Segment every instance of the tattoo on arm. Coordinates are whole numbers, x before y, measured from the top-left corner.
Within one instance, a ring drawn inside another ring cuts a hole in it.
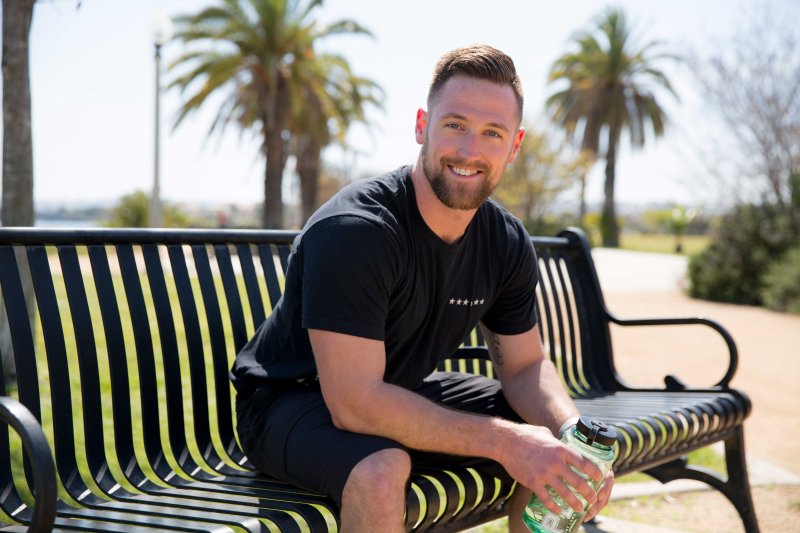
[[[484,334],[489,352],[490,356],[496,365],[500,366],[504,365],[503,356],[500,349],[500,340],[497,334],[485,328],[484,329]]]

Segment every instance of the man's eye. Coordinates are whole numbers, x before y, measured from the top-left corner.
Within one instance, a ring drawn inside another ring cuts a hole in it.
[[[455,129],[460,129],[460,125],[456,123],[446,123],[445,126],[446,128]]]
[[[491,137],[497,137],[497,138],[501,137],[500,133],[496,131],[492,130],[488,130],[486,134]]]

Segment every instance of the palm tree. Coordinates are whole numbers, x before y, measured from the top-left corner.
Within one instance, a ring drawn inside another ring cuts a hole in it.
[[[546,104],[554,122],[563,127],[573,140],[580,139],[581,148],[598,155],[603,148],[606,163],[604,192],[605,198],[602,213],[602,236],[604,245],[615,247],[620,243],[614,198],[616,161],[622,129],[629,130],[631,146],[640,147],[645,144],[645,129],[649,124],[655,137],[663,135],[666,116],[650,87],[660,86],[678,98],[666,76],[652,64],[658,60],[676,57],[665,53],[653,53],[660,43],[653,41],[641,48],[635,50],[624,12],[617,9],[610,9],[596,21],[598,26],[591,31],[580,33],[573,38],[578,51],[568,52],[554,62],[549,75],[549,82],[566,82],[568,87],[551,95]]]
[[[195,15],[186,15],[176,18],[176,39],[196,46],[179,57],[170,67],[188,69],[170,84],[183,92],[190,88],[194,91],[182,105],[175,123],[176,128],[186,116],[201,107],[211,94],[225,94],[224,100],[210,128],[209,135],[217,131],[221,134],[227,125],[233,122],[243,130],[257,129],[262,138],[261,151],[265,157],[263,227],[281,227],[283,223],[283,206],[281,195],[283,173],[288,155],[288,130],[293,109],[304,104],[301,89],[306,83],[305,75],[314,70],[313,65],[327,55],[313,53],[313,44],[326,36],[344,33],[369,34],[366,30],[353,21],[343,20],[327,25],[319,25],[311,15],[323,0],[221,0],[221,4],[207,8]]]
[[[358,121],[366,123],[365,108],[367,104],[382,107],[382,90],[374,81],[353,75],[348,63],[339,56],[330,55],[310,64],[312,70],[302,77],[307,82],[300,89],[302,105],[294,107],[291,127],[294,142],[293,152],[296,157],[296,169],[300,183],[302,220],[306,221],[318,206],[318,187],[321,169],[321,155],[324,148],[333,142],[346,146],[346,133],[352,123]]]

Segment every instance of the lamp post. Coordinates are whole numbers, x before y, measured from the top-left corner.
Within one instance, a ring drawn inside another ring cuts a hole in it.
[[[153,31],[153,40],[155,48],[155,120],[154,143],[154,168],[153,187],[150,201],[149,222],[150,227],[162,227],[162,209],[160,197],[160,104],[161,88],[160,84],[161,58],[161,47],[172,37],[172,21],[165,12],[158,12],[154,20]]]

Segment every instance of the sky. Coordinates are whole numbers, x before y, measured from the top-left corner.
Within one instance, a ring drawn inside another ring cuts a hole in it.
[[[215,0],[41,0],[36,3],[31,34],[31,71],[35,191],[36,204],[108,204],[135,190],[151,191],[154,173],[155,75],[153,32],[158,12],[174,15],[197,12]],[[373,128],[356,128],[349,137],[352,151],[328,150],[324,156],[330,164],[345,167],[353,177],[380,173],[413,162],[419,150],[413,132],[416,110],[423,106],[435,60],[450,49],[472,43],[486,43],[501,49],[514,59],[525,89],[527,119],[544,125],[544,101],[554,88],[547,85],[547,74],[554,60],[568,50],[570,36],[587,27],[610,4],[591,0],[401,0],[328,0],[315,12],[323,23],[348,18],[368,28],[375,36],[332,36],[323,46],[348,58],[354,72],[378,82],[385,90],[385,110],[370,112]],[[257,137],[251,132],[241,133],[232,126],[222,135],[207,136],[215,110],[211,106],[185,120],[177,129],[172,128],[182,97],[176,89],[161,92],[161,195],[166,201],[205,204],[257,204],[263,200],[263,166]],[[701,117],[702,99],[687,66],[667,61],[659,64],[672,80],[681,101],[661,92],[660,101],[672,120],[664,137],[637,152],[624,145],[617,166],[617,201],[630,204],[673,202],[691,205],[715,200],[689,141]],[[623,7],[634,25],[636,42],[664,41],[664,49],[681,54],[693,49],[702,54],[729,37],[753,9],[777,8],[800,20],[800,2],[791,0],[620,0],[611,5]],[[588,200],[596,202],[602,199],[603,167],[599,163],[589,175]],[[182,53],[181,43],[169,42],[161,49],[164,66]],[[161,79],[168,81],[175,75],[164,71]]]

